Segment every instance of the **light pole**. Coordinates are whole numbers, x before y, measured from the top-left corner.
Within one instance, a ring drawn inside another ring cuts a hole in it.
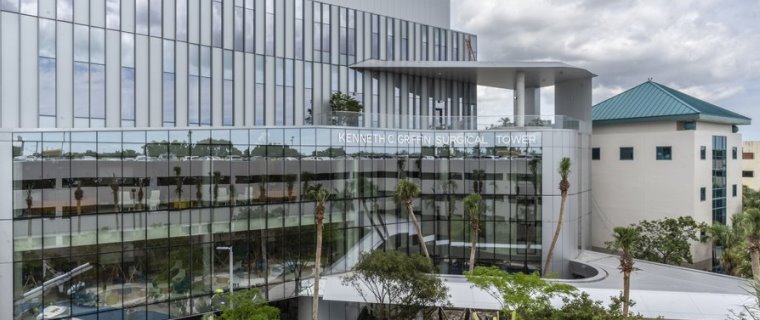
[[[230,247],[216,247],[216,250],[225,250],[229,251],[229,286],[230,294],[232,294],[234,290],[233,279],[233,249],[230,245]]]

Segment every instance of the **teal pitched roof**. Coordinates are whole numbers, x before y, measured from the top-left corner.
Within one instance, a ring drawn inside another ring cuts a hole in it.
[[[751,119],[742,115],[730,111],[663,85],[652,81],[648,81],[595,105],[592,109],[592,119],[594,123],[608,123],[664,120],[693,121],[697,120],[731,124],[750,124]]]

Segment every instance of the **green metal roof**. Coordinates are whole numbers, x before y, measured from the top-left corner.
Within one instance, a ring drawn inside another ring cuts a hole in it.
[[[592,110],[592,120],[596,123],[604,123],[667,120],[678,120],[693,121],[697,120],[731,124],[750,124],[751,119],[688,95],[676,90],[652,81],[648,81],[595,105]]]

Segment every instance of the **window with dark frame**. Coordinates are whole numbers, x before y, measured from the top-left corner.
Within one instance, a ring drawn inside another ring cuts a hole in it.
[[[620,150],[620,160],[634,160],[634,148],[632,147],[621,147]]]
[[[600,148],[592,148],[592,160],[600,160]]]
[[[744,170],[746,171],[742,171],[742,177],[745,178],[753,178],[754,176],[754,171],[748,170]]]
[[[738,149],[737,147],[733,147],[732,150],[732,159],[735,160],[738,158]]]
[[[732,196],[735,197],[737,196],[737,186],[738,185],[734,184],[732,186]]]
[[[745,160],[753,160],[754,158],[754,153],[752,152],[743,152],[742,155],[742,159]]]
[[[670,146],[659,146],[657,147],[656,148],[656,159],[659,160],[672,160],[672,147]]]
[[[700,201],[705,201],[706,199],[706,189],[707,188],[703,187],[701,188],[700,189]]]
[[[700,159],[702,160],[706,160],[706,146],[701,146],[700,149]]]

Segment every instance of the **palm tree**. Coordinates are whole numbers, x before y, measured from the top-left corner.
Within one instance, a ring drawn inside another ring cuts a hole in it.
[[[710,227],[709,233],[715,247],[721,247],[721,253],[718,259],[719,264],[723,272],[729,275],[736,276],[744,276],[750,273],[749,268],[747,265],[750,260],[749,253],[744,242],[745,237],[739,223],[743,220],[744,214],[738,213],[732,217],[732,222],[729,226],[716,222]]]
[[[289,174],[284,176],[285,181],[287,186],[288,200],[288,201],[292,201],[294,199],[293,194],[295,183],[297,179],[297,175],[293,174]]]
[[[623,274],[624,279],[623,290],[623,316],[627,318],[630,304],[630,278],[631,274],[634,270],[634,263],[632,251],[639,239],[639,232],[633,227],[615,227],[613,230],[613,241],[609,243],[610,247],[620,252],[620,264],[619,269]]]
[[[74,195],[76,202],[76,208],[78,217],[77,222],[78,220],[78,226],[77,231],[78,233],[81,229],[81,212],[82,214],[81,206],[81,202],[84,196],[84,192],[81,188],[81,181],[77,181],[77,186],[75,192],[74,190]]]
[[[474,270],[476,255],[478,236],[480,229],[480,203],[482,199],[481,195],[477,193],[473,193],[464,198],[464,203],[465,209],[469,217],[470,225],[472,231],[471,248],[469,264],[469,271],[471,272]]]
[[[323,226],[323,222],[325,214],[325,204],[331,194],[319,184],[309,189],[308,192],[309,197],[316,201],[315,217],[316,227],[316,244],[314,282],[312,309],[312,320],[318,320],[319,316],[318,308],[319,300],[319,283],[322,248]]]
[[[430,258],[424,239],[421,228],[414,214],[412,203],[414,198],[420,195],[420,187],[408,179],[403,179],[398,182],[394,194],[394,198],[398,203],[406,206],[408,212],[409,218],[415,227],[420,245],[426,258]]]
[[[741,220],[741,225],[745,235],[746,236],[747,248],[750,254],[752,273],[755,280],[756,281],[760,282],[760,209],[752,208],[746,211],[745,211]]]
[[[565,157],[560,162],[559,175],[560,173],[561,180],[559,184],[559,188],[561,193],[561,202],[558,220],[556,229],[548,252],[546,261],[543,270],[544,276],[548,273],[551,267],[552,257],[558,239],[560,235],[564,216],[564,210],[570,184],[567,179],[570,172],[571,163],[569,158]]]

